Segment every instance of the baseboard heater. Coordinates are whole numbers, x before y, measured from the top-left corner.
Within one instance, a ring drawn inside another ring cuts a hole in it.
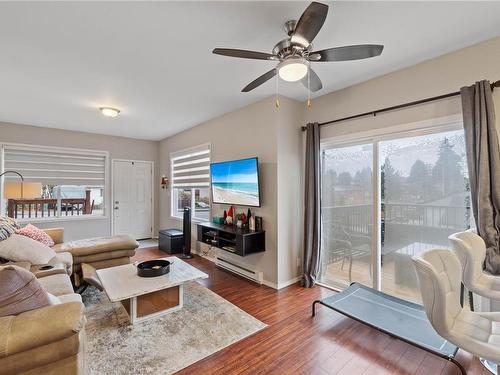
[[[220,257],[216,257],[215,262],[216,266],[220,267],[234,273],[260,284],[264,283],[263,282],[263,272],[259,271],[255,271],[239,265],[228,260]]]

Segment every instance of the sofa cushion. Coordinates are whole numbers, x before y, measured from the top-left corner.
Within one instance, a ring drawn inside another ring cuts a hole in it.
[[[28,270],[30,270],[31,266],[32,266],[30,262],[21,261],[19,262],[9,261],[5,263],[1,263],[0,266],[14,265],[22,268]]]
[[[63,243],[55,246],[52,248],[57,252],[70,252],[75,257],[114,251],[119,250],[135,250],[139,245],[137,241],[126,235],[119,235],[117,236],[92,238],[72,241]]]
[[[47,292],[32,273],[20,267],[10,265],[0,267],[0,316],[16,315],[27,311],[51,305],[51,302]]]
[[[12,234],[9,238],[0,242],[0,257],[13,261],[26,261],[36,265],[49,263],[48,262],[57,255],[51,248],[39,242],[24,236],[16,234]]]
[[[81,302],[72,302],[50,306],[34,310],[12,317],[0,318],[0,338],[0,358],[34,349],[72,337],[78,338],[78,334],[85,325],[84,307]],[[76,345],[72,347],[69,355],[78,353],[78,339]],[[58,342],[60,349],[66,347],[60,342]]]
[[[49,235],[56,245],[64,242],[64,229],[62,228],[46,228],[48,229],[43,229],[46,234]]]
[[[84,360],[84,330],[66,338],[12,354],[0,359],[0,375],[11,375],[15,374],[30,375],[68,375],[87,374],[82,363]]]
[[[70,270],[73,264],[73,258],[70,252],[60,252],[60,253],[56,253],[55,257],[49,261],[49,264],[54,264],[61,263],[65,265],[66,269]]]
[[[55,305],[60,304],[62,303],[60,298],[50,293],[47,293],[50,301],[51,305]]]
[[[70,294],[62,295],[58,297],[61,303],[76,302],[82,302],[82,298],[80,294],[76,293],[72,293],[74,294]]]
[[[2,241],[6,239],[16,232],[16,230],[20,228],[19,227],[18,223],[13,219],[8,217],[2,216],[0,216],[0,241]]]
[[[27,237],[46,245],[47,246],[51,247],[55,244],[52,238],[44,231],[31,224],[29,224],[24,227],[16,230],[16,233]]]
[[[48,292],[58,297],[63,295],[70,294],[74,293],[70,279],[67,274],[55,274],[38,279],[40,283],[45,289]]]

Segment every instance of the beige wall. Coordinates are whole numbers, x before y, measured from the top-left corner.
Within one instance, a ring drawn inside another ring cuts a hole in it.
[[[500,37],[498,37],[416,65],[313,99],[311,110],[306,113],[304,122],[322,122],[429,97],[457,91],[463,86],[470,85],[476,81],[487,79],[493,82],[500,79]],[[453,98],[366,118],[336,124],[322,128],[322,138],[326,138],[363,131],[461,113],[460,97]],[[500,108],[500,90],[496,90],[494,94],[496,108]],[[497,116],[497,123],[500,124],[500,116]]]
[[[293,100],[281,97],[280,102],[280,115],[277,126],[277,174],[278,178],[277,187],[277,207],[278,277],[278,287],[284,286],[297,277],[300,273],[302,246],[303,207],[302,170],[302,133],[301,128],[303,124],[304,105]]]
[[[265,279],[275,283],[276,277],[277,246],[276,223],[276,197],[277,175],[276,140],[275,125],[278,115],[271,98],[206,122],[195,127],[161,141],[159,151],[159,173],[170,175],[170,153],[209,142],[211,146],[211,161],[216,162],[257,156],[259,161],[262,207],[251,209],[254,214],[263,218],[263,225],[266,232],[266,252],[250,255],[243,258],[223,251],[224,256],[238,263],[264,272]],[[170,190],[162,190],[160,194],[160,228],[180,227],[182,224],[179,220],[170,218]],[[227,205],[213,205],[211,214],[220,216]],[[196,237],[196,227],[193,225],[193,241]]]
[[[181,133],[163,140],[160,144],[160,173],[170,174],[170,153],[209,142],[211,146],[211,158],[213,162],[223,161],[255,156],[259,157],[262,207],[252,209],[253,214],[263,217],[263,225],[266,232],[266,252],[241,257],[219,250],[220,254],[237,263],[263,272],[265,281],[274,286],[278,283],[278,260],[281,256],[278,251],[278,242],[291,231],[290,240],[298,236],[296,224],[299,219],[296,215],[290,219],[290,225],[280,224],[280,233],[278,237],[278,221],[281,213],[284,215],[297,213],[297,190],[294,179],[299,174],[300,142],[301,135],[298,130],[301,123],[297,118],[292,124],[285,119],[294,114],[294,106],[301,106],[298,102],[283,97],[280,109],[275,109],[273,97],[259,102],[206,122]],[[160,191],[160,227],[181,227],[181,222],[170,217],[170,190]],[[292,157],[288,163],[290,173],[284,170],[278,171],[278,160],[291,151]],[[287,205],[277,199],[283,196],[277,192],[283,184],[287,187],[283,190],[291,200]],[[221,215],[228,205],[213,205],[212,215]],[[282,278],[295,277],[297,273],[287,265],[287,270]],[[293,139],[294,144],[292,148],[279,143],[279,139],[288,140]],[[295,241],[291,241],[295,244],[289,247],[295,259],[297,251]],[[193,238],[197,228],[193,226]],[[247,210],[242,206],[239,210]]]
[[[126,159],[155,161],[155,195],[158,196],[158,157],[158,148],[159,142],[130,139],[121,137],[109,136],[86,133],[6,123],[0,123],[0,142],[20,143],[37,145],[81,148],[108,151],[110,160],[115,159]],[[44,228],[57,226],[65,228],[65,238],[70,240],[95,236],[106,236],[111,234],[111,212],[108,210],[108,217],[104,219],[100,218],[72,221],[58,221],[41,223],[36,225]],[[105,201],[108,209],[111,207],[111,189],[109,189]],[[158,204],[155,206],[155,226],[154,233],[157,233],[158,213]]]

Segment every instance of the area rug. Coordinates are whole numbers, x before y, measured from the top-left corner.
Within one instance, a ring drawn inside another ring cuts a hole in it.
[[[93,288],[88,288],[82,295],[86,307],[87,361],[89,373],[93,375],[102,374],[171,374],[196,362],[266,327],[263,323],[211,291],[196,282],[185,284],[184,307],[180,310],[164,316],[137,324],[133,326],[129,324],[127,313],[120,303],[111,303],[105,294]]]

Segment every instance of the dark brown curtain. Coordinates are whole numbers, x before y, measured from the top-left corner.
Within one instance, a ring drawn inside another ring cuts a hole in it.
[[[492,90],[489,82],[485,80],[468,87],[461,88],[463,119],[465,133],[466,147],[472,202],[472,207],[478,233],[485,241],[487,248],[485,263],[485,269],[492,274],[500,274],[500,250],[499,246],[500,220],[500,150],[495,121],[495,112],[492,95]]]
[[[306,136],[305,169],[304,226],[304,246],[302,286],[310,288],[314,286],[319,276],[321,263],[320,258],[321,228],[321,220],[320,159],[320,129],[318,123],[311,123],[307,125]]]

